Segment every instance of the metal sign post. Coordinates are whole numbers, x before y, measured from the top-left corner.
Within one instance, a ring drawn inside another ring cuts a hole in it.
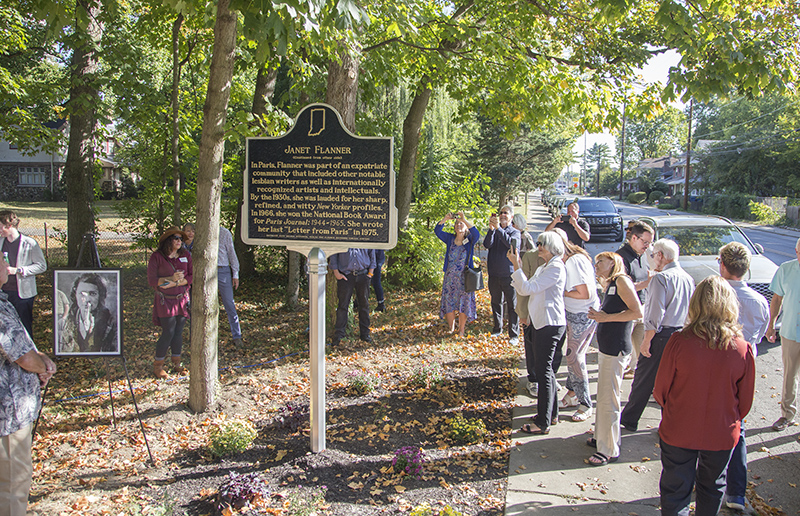
[[[393,170],[393,140],[386,137],[358,137],[344,127],[338,112],[327,104],[311,104],[300,111],[291,130],[281,137],[247,138],[246,168],[243,175],[242,239],[246,244],[285,246],[308,257],[309,275],[309,350],[311,366],[310,417],[311,427],[311,448],[314,453],[325,450],[325,349],[327,256],[352,249],[393,249],[397,241],[397,210],[395,206],[395,176]]]
[[[310,421],[311,429],[311,448],[314,453],[320,452],[326,449],[325,372],[325,344],[326,336],[325,332],[326,306],[325,297],[326,289],[327,260],[324,252],[320,249],[315,247],[308,254],[309,278],[309,351],[311,366]]]

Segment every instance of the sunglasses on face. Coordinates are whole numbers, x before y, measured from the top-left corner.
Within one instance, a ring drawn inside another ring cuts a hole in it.
[[[543,243],[539,241],[538,240],[535,244],[537,248],[542,246],[543,244]]]
[[[176,234],[177,235],[173,235],[169,238],[172,240],[182,240],[182,238],[181,236]]]

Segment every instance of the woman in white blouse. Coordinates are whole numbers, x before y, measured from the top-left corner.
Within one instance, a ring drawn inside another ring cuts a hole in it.
[[[530,322],[534,329],[534,345],[535,367],[538,384],[538,414],[532,417],[533,423],[522,425],[521,432],[542,436],[549,433],[551,424],[557,424],[558,410],[556,380],[552,365],[555,350],[565,331],[566,322],[563,293],[566,282],[566,272],[562,257],[564,253],[564,245],[560,236],[552,231],[539,234],[536,245],[540,256],[546,263],[538,268],[531,279],[527,279],[521,268],[520,257],[516,249],[509,249],[507,256],[513,265],[512,283],[519,295],[530,296],[528,301]]]

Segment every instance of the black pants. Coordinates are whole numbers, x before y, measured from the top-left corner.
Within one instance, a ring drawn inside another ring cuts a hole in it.
[[[534,422],[541,430],[547,430],[553,421],[557,420],[558,414],[556,379],[553,364],[554,354],[565,331],[565,326],[545,326],[539,329],[534,329],[534,350],[535,370],[538,381],[538,413]]]
[[[696,505],[695,516],[716,516],[721,507],[726,481],[725,470],[731,456],[731,450],[713,451],[694,450],[672,446],[660,440],[662,471],[660,482],[662,516],[688,516],[693,487],[696,494]]]
[[[665,327],[651,339],[650,351],[651,357],[646,357],[640,353],[628,401],[621,414],[620,419],[621,425],[629,429],[636,430],[642,414],[652,394],[657,373],[662,355],[667,342],[672,334],[680,329],[676,327]]]
[[[182,335],[184,326],[187,318],[183,316],[176,316],[172,317],[159,317],[162,329],[162,333],[156,345],[156,359],[159,360],[166,358],[167,352],[171,350],[171,356],[180,356],[182,349]]]
[[[523,328],[523,338],[526,362],[527,378],[531,383],[538,383],[537,380],[535,365],[534,338],[535,328],[530,324]],[[565,331],[557,346],[554,354],[552,367],[554,374],[557,374],[563,358],[563,346],[566,336]]]
[[[491,299],[491,305],[493,320],[493,326],[492,333],[501,333],[503,327],[504,309],[508,319],[508,333],[510,338],[519,338],[519,329],[518,316],[516,312],[516,291],[512,284],[510,276],[506,277],[498,277],[490,275],[488,279],[488,287]]]
[[[382,266],[377,266],[373,272],[373,276],[371,282],[373,288],[375,293],[377,303],[384,303],[384,290],[382,286],[381,277],[381,272]]]
[[[34,301],[35,297],[26,298],[24,299],[20,298],[17,289],[13,290],[3,290],[8,296],[8,300],[14,307],[23,325],[27,330],[32,339],[33,338],[32,329],[33,311]]]
[[[355,291],[358,308],[360,338],[365,339],[369,337],[370,333],[370,324],[368,299],[370,282],[370,278],[365,274],[357,275],[349,272],[343,280],[337,280],[337,284],[338,304],[336,312],[336,318],[334,334],[334,340],[340,340],[345,337],[348,324],[348,311],[352,296]]]

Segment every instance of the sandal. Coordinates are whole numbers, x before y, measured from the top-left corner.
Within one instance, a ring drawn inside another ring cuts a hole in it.
[[[577,407],[579,403],[577,397],[567,394],[560,400],[558,405],[559,409],[564,409],[573,407]]]
[[[550,430],[548,429],[542,429],[534,424],[525,423],[520,429],[520,432],[532,435],[545,435],[549,434]]]
[[[594,437],[590,437],[592,438],[587,439],[586,443],[588,447],[597,448],[597,442],[595,438]]]
[[[557,416],[551,420],[551,426],[554,426],[558,424],[559,422],[559,420]],[[531,422],[532,421],[536,422],[538,419],[538,414],[536,414],[530,417]]]
[[[591,456],[588,460],[588,464],[595,466],[601,466],[609,464],[607,463],[612,463],[617,461],[619,457],[608,457],[601,453],[597,452]]]
[[[587,420],[591,417],[592,409],[581,405],[579,409],[572,415],[572,421],[577,422],[582,422]]]

